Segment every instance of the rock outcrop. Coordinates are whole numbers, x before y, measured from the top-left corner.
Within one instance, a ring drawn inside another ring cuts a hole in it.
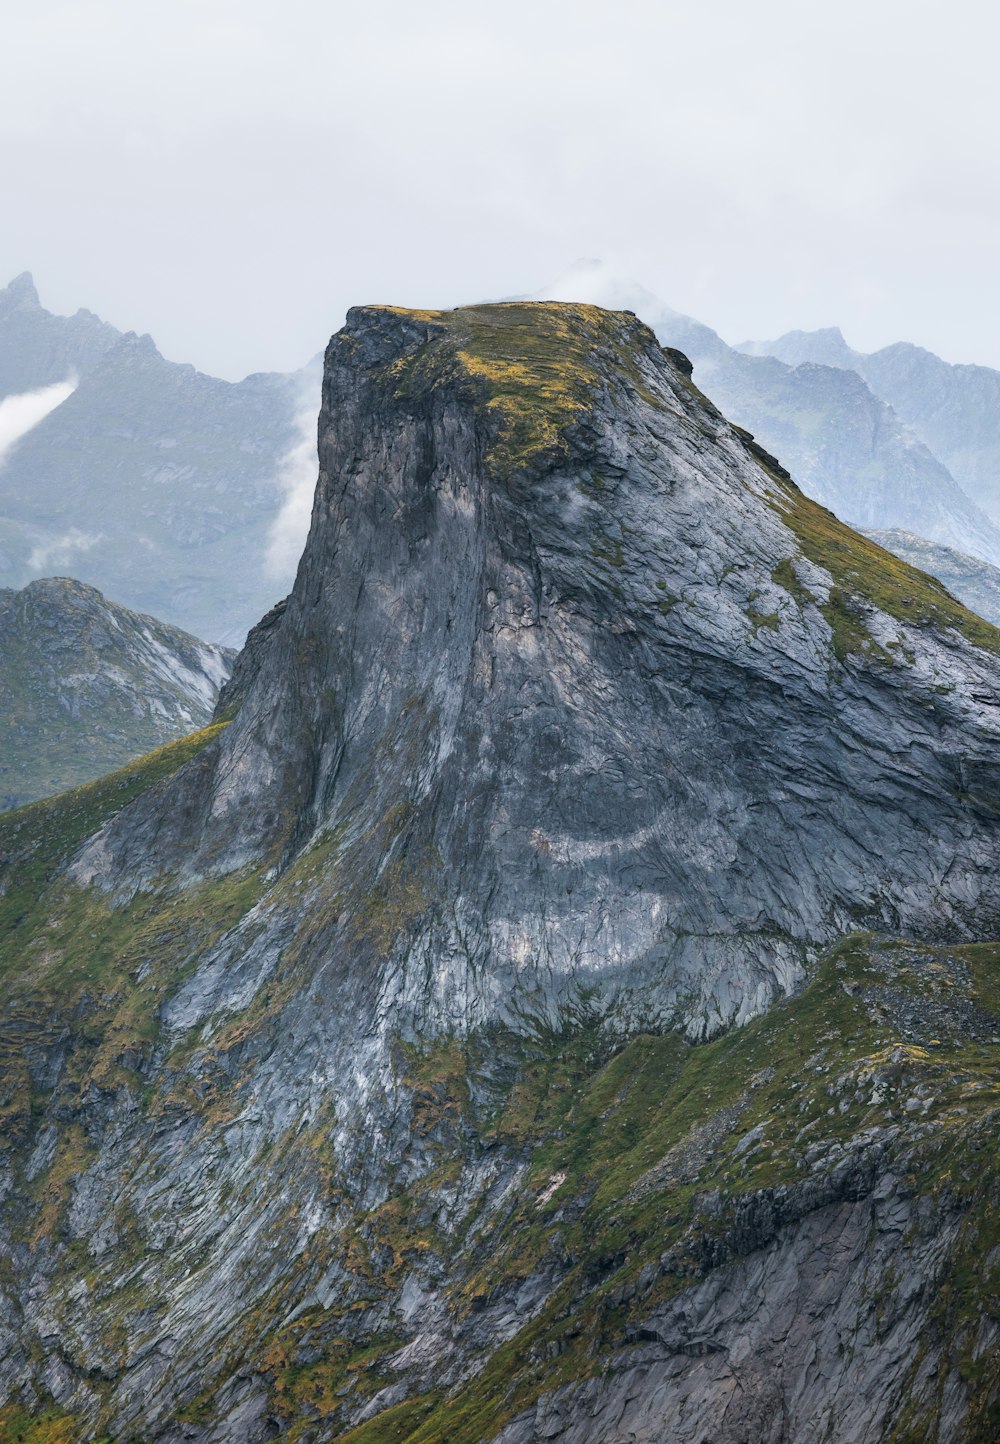
[[[5,1166],[0,1377],[25,1416],[53,1409],[84,1437],[209,1440],[495,1440],[664,1438],[894,1438],[918,1409],[930,1439],[985,1437],[998,1384],[995,1326],[974,1313],[996,1284],[994,1262],[973,1287],[965,1260],[987,1244],[996,1169],[970,1165],[989,1132],[999,1029],[992,946],[1000,910],[1000,635],[943,590],[806,499],[775,460],[723,418],[634,316],[580,306],[513,304],[443,313],[361,307],[327,350],[313,525],[290,599],[252,634],[210,730],[147,766],[25,815],[3,834]]]

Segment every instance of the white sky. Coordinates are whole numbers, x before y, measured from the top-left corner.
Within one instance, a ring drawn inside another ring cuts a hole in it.
[[[572,0],[456,0],[14,0],[0,27],[0,283],[30,268],[50,310],[92,309],[122,328],[151,332],[166,355],[224,375],[296,367],[318,351],[353,302],[441,305],[538,290],[581,256],[600,256],[734,341],[836,323],[865,350],[905,337],[948,357],[1000,366],[1000,112],[995,74],[1000,22],[986,0],[844,0],[820,6],[797,0]]]

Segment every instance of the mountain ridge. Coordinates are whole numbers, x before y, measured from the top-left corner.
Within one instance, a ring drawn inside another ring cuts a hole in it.
[[[229,675],[233,654],[110,602],[94,588],[67,577],[36,580],[19,591],[0,589],[0,696],[5,718],[5,736],[0,751],[0,791],[4,808],[16,807],[89,781],[210,721],[219,689]]]
[[[814,332],[793,331],[771,342],[744,343],[739,349],[758,355],[770,355],[789,360],[814,361],[854,371],[899,414],[928,447],[943,460],[965,491],[995,522],[1000,514],[1000,421],[1000,372],[982,365],[947,362],[922,346],[900,341],[868,354],[851,349],[836,327]]]
[[[121,332],[83,311],[68,319],[42,310],[33,287],[0,294],[0,392],[19,394],[74,377],[75,390],[17,441],[0,468],[0,581],[17,588],[46,570],[68,570],[132,607],[217,642],[241,644],[250,625],[286,590],[294,570],[283,557],[279,567],[268,566],[273,529],[287,499],[287,459],[303,441],[303,406],[317,386],[310,366],[291,374],[253,374],[236,383],[207,376],[189,364],[166,361],[149,336]]]

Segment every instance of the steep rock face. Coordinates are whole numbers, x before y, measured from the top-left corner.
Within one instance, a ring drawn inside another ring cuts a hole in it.
[[[822,1437],[870,1442],[884,1441],[899,1415],[904,1388],[914,1388],[913,1363],[919,1357],[934,1285],[944,1281],[941,1260],[955,1242],[960,1214],[938,1216],[913,1201],[906,1183],[888,1170],[875,1181],[865,1180],[858,1199],[852,1192],[767,1236],[766,1231],[749,1258],[719,1269],[634,1324],[617,1359],[614,1379],[597,1378],[547,1394],[496,1436],[496,1444],[531,1444],[540,1438],[566,1444],[657,1444],[667,1438],[674,1444],[744,1444],[749,1438],[771,1444]],[[962,1439],[969,1399],[956,1383],[938,1422],[942,1439]],[[925,1359],[917,1372],[925,1393],[938,1363]],[[908,1238],[903,1276],[899,1278],[902,1237]]]
[[[759,1279],[785,1267],[775,1311],[845,1279],[883,1179],[916,1173],[950,1182],[927,1216],[957,1312],[932,1321],[926,1295],[912,1305],[936,1379],[958,1379],[955,1409],[934,1421],[983,1414],[958,1370],[988,1355],[994,1335],[969,1333],[965,1259],[985,1246],[996,1172],[967,1165],[991,1125],[997,1021],[994,950],[944,943],[993,936],[998,909],[1000,637],[941,588],[807,502],[775,461],[727,423],[636,318],[585,307],[514,305],[439,312],[356,310],[327,352],[317,495],[309,540],[290,600],[252,634],[211,730],[142,766],[15,817],[0,834],[4,944],[1,1381],[17,1411],[57,1411],[80,1436],[235,1442],[269,1438],[443,1441],[615,1436],[619,1421],[662,1433],[687,1397],[717,1418],[733,1372],[706,1373],[700,1350],[743,1358]],[[866,1299],[853,1296],[843,1315],[864,1354],[854,1374],[833,1369],[828,1321],[816,1324],[817,1379],[796,1413],[794,1367],[775,1357],[766,1401],[774,1439],[803,1440],[823,1409],[839,1420],[848,1390],[869,1388]],[[867,1435],[923,1397],[900,1347]],[[840,1255],[815,1268],[808,1241],[826,1237],[832,1210],[850,1235]],[[613,1418],[584,1381],[604,1367],[624,1382]],[[923,939],[906,947],[837,940],[860,925]],[[626,1399],[644,1368],[660,1390],[640,1419]],[[889,1252],[872,1254],[872,1277],[895,1287]]]
[[[310,540],[281,627],[207,778],[199,775],[178,829],[139,806],[83,857],[80,875],[126,886],[138,856],[154,871],[222,869],[263,857],[280,864],[324,830],[344,829],[344,870],[362,882],[387,866],[383,837],[374,853],[363,838],[389,814],[406,814],[389,855],[419,887],[434,930],[422,941],[449,993],[422,1003],[450,1018],[454,988],[487,1016],[516,976],[544,988],[570,978],[614,993],[643,979],[669,1012],[693,989],[692,1020],[744,1018],[799,976],[806,950],[859,920],[914,930],[957,925],[993,906],[996,713],[990,692],[997,664],[960,636],[911,627],[904,575],[894,618],[865,598],[863,572],[893,565],[842,529],[846,575],[825,574],[809,527],[837,529],[699,398],[641,325],[577,312],[578,336],[557,310],[538,308],[542,350],[517,372],[503,352],[535,338],[515,308],[459,312],[453,321],[358,311],[327,353],[320,479]]]
[[[0,702],[5,728],[0,748],[0,806],[13,807],[85,783],[160,745],[174,740],[210,721],[220,688],[230,673],[233,654],[108,601],[95,589],[65,577],[33,582],[19,592],[0,589]]]

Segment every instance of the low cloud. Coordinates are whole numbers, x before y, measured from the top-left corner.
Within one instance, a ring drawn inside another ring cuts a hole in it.
[[[8,396],[0,402],[0,465],[11,450],[21,439],[73,393],[77,384],[75,379],[68,380],[27,392]]]
[[[28,569],[33,577],[56,571],[69,566],[76,557],[91,550],[97,543],[104,539],[103,534],[90,534],[71,527],[67,532],[42,539],[35,545],[28,558]]]
[[[265,563],[267,574],[290,588],[307,537],[318,472],[316,403],[314,397],[296,416],[296,439],[281,460],[277,481],[284,499],[269,532]]]

